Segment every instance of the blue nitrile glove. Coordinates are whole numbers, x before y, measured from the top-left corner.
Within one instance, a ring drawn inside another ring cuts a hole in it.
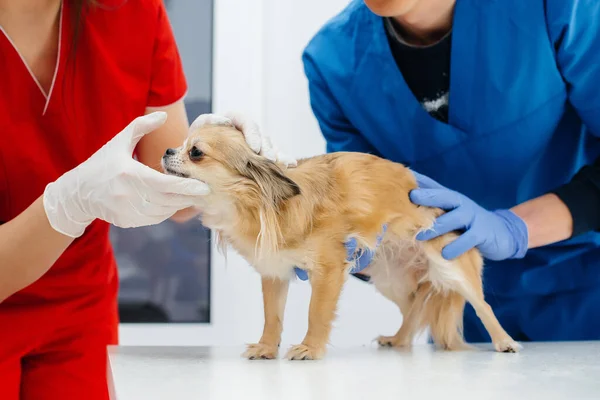
[[[355,238],[350,239],[344,243],[346,248],[348,262],[356,261],[350,272],[351,273],[357,273],[365,269],[370,263],[374,257],[375,251],[380,244],[387,229],[387,225],[384,225],[382,231],[378,236],[376,242],[376,246],[374,250],[366,249],[366,251],[359,249],[357,255],[357,242]],[[295,267],[295,273],[299,279],[304,281],[308,279],[308,276],[306,271],[299,268]]]
[[[483,208],[467,197],[447,188],[427,177],[414,172],[419,188],[410,192],[410,198],[413,203],[421,206],[436,207],[448,212],[437,219],[432,228],[417,235],[417,240],[424,241],[429,240],[452,231],[465,231],[456,240],[446,246],[442,251],[442,256],[449,260],[457,257],[472,248],[477,247],[483,256],[490,260],[500,260],[518,258],[522,258],[528,250],[528,231],[525,222],[510,210],[503,210],[489,211]]]

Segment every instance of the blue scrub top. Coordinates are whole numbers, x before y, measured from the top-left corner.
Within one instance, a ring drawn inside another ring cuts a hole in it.
[[[303,61],[309,84],[311,105],[327,143],[327,151],[354,151],[371,153],[406,165],[469,197],[487,209],[507,208],[544,194],[569,181],[582,166],[592,163],[600,154],[600,4],[598,0],[457,0],[454,15],[450,77],[449,123],[445,124],[431,117],[416,100],[399,71],[389,47],[382,18],[372,13],[361,0],[354,0],[318,32],[305,49]],[[591,232],[563,242],[529,251],[524,259],[498,262],[486,261],[484,279],[486,292],[507,296],[540,295],[600,286],[600,234]]]

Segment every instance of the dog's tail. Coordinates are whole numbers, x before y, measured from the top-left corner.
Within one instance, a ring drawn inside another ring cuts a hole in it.
[[[465,302],[464,297],[453,291],[442,292],[434,289],[425,305],[423,323],[428,325],[430,329],[430,333],[435,344],[440,347],[446,350],[466,350],[471,348],[464,342],[463,331],[463,317]]]

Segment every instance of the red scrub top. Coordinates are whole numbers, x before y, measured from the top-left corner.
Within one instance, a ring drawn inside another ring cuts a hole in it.
[[[59,59],[49,96],[44,93],[6,34],[0,30],[0,221],[9,221],[23,211],[42,194],[46,185],[84,161],[149,107],[160,107],[174,103],[185,95],[187,88],[182,66],[170,24],[162,0],[103,0],[101,8],[94,9],[85,16],[77,48],[77,58],[72,57],[73,20],[69,2],[65,1],[61,10]],[[117,268],[109,240],[109,224],[96,220],[66,251],[41,279],[0,304],[0,310],[11,305],[70,304],[79,311],[116,312]]]

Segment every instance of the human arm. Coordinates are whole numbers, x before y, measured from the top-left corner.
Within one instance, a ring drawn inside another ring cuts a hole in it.
[[[529,248],[534,248],[565,240],[578,235],[592,231],[600,231],[600,156],[593,164],[585,166],[579,170],[575,176],[568,182],[547,194],[515,206],[511,209],[526,222],[529,230]]]
[[[512,210],[525,221],[529,230],[529,248],[534,248],[558,242],[591,231],[600,231],[600,157],[591,165],[585,166],[568,182],[547,194],[533,199],[513,207]]]
[[[42,197],[41,196],[15,218],[0,226],[0,303],[12,294],[22,289],[40,278],[54,263],[72,242],[75,238],[64,235],[53,229],[49,222],[44,210]]]
[[[142,137],[164,124],[166,117],[165,113],[154,113],[134,120],[121,132],[84,162],[47,185],[42,196],[15,218],[0,226],[0,301],[35,281],[47,271],[74,239],[82,235],[87,227],[97,218],[121,227],[137,227],[157,224],[172,216],[177,211],[195,205],[198,197],[208,193],[208,187],[202,182],[162,174],[132,159],[133,149]]]
[[[151,70],[147,103],[145,114],[159,111],[167,113],[168,117],[166,123],[153,132],[145,136],[139,143],[136,149],[136,157],[141,163],[162,173],[161,159],[167,149],[181,146],[187,135],[189,124],[183,99],[187,93],[188,87],[181,59],[166,8],[163,2],[157,2],[156,23],[152,36],[148,37],[154,41],[153,50],[150,66]],[[192,207],[177,212],[170,219],[182,223],[196,216],[198,212]]]
[[[600,77],[600,66],[598,55],[600,51],[600,36],[596,33],[600,32],[600,3],[593,0],[578,1],[574,0],[546,0],[546,16],[549,35],[554,45],[557,65],[566,84],[569,102],[585,125],[589,133],[597,138],[600,136],[600,93],[597,88]],[[539,224],[547,227],[542,230],[541,238],[537,240],[537,235],[532,235],[533,245],[550,243],[592,231],[600,231],[600,157],[594,163],[581,168],[570,181],[551,191],[548,195],[544,196],[548,209],[554,208],[558,214],[553,219],[548,211],[547,216],[550,221],[544,223],[542,215],[538,215]],[[523,213],[526,218],[533,219],[533,213],[528,211],[529,206],[526,202],[516,210],[519,214]],[[550,236],[550,224],[556,225],[557,232]],[[564,211],[565,206],[569,212],[569,217]],[[533,201],[544,201],[540,198]]]
[[[189,124],[183,100],[179,100],[170,105],[162,107],[146,108],[146,115],[153,112],[159,111],[167,113],[168,117],[166,122],[161,126],[141,139],[135,150],[138,161],[147,166],[161,173],[162,173],[161,160],[167,148],[176,148],[182,145],[187,135]],[[176,222],[183,223],[193,218],[198,214],[198,210],[194,206],[186,209],[180,210],[170,218]]]
[[[447,259],[452,259],[476,246],[484,257],[493,260],[500,260],[523,257],[529,249],[543,246],[571,238],[576,234],[600,229],[600,191],[597,184],[592,178],[597,169],[589,166],[584,168],[572,180],[555,191],[530,200],[515,206],[510,209],[489,211],[478,205],[466,196],[446,188],[431,179],[415,173],[419,187],[410,193],[411,202],[419,205],[444,209],[447,213],[439,217],[432,228],[419,234],[417,240],[430,240],[451,231],[463,231],[460,237],[445,247],[441,255]],[[574,221],[579,221],[577,226]]]
[[[446,204],[448,199],[456,196],[450,191],[438,192],[435,200],[426,196],[420,198],[423,192],[415,191],[417,203],[425,203],[434,206],[447,205],[452,216],[443,216],[438,219],[443,225],[436,223],[433,229],[444,232],[452,228],[470,230],[469,237],[461,236],[462,248],[446,252],[453,256],[470,247],[476,246],[481,248],[481,243],[504,243],[504,250],[500,251],[501,246],[487,255],[495,259],[511,258],[511,249],[517,246],[520,250],[518,256],[524,255],[525,250],[558,242],[591,231],[600,231],[600,160],[596,160],[593,164],[585,166],[568,182],[543,195],[503,211],[499,210],[502,215],[509,216],[502,222],[496,211],[492,213],[472,204],[470,200],[461,195],[460,200],[470,207],[453,207],[457,204]],[[597,88],[600,77],[600,64],[597,59],[600,49],[600,3],[592,0],[545,0],[545,7],[548,32],[555,54],[556,64],[565,82],[569,104],[576,112],[592,136],[600,137],[600,95]],[[523,225],[527,227],[527,241],[523,242]],[[430,238],[438,236],[429,230],[423,237]],[[480,223],[487,220],[487,229]],[[518,238],[514,238],[513,232],[517,232]],[[473,230],[478,225],[483,228]]]
[[[562,202],[560,198],[553,194],[547,194],[514,206],[511,210],[525,222],[528,232],[528,237],[527,248],[530,249],[540,247],[571,238],[573,224],[570,212],[566,205]]]

